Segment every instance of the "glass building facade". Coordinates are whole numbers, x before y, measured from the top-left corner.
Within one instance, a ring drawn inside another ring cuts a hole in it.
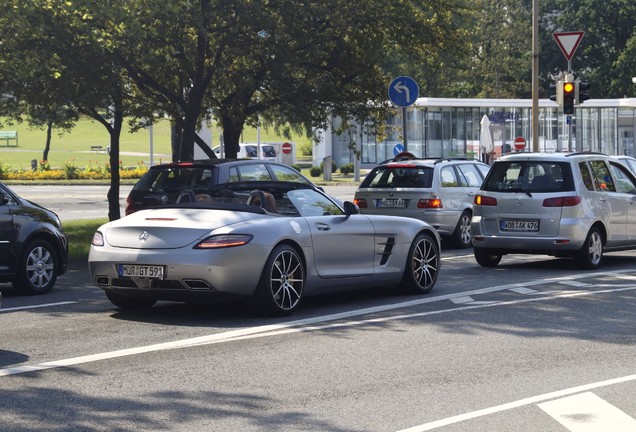
[[[371,167],[382,161],[391,158],[404,148],[419,157],[431,158],[452,157],[465,157],[491,160],[511,151],[517,151],[514,145],[516,137],[523,137],[527,144],[521,151],[532,151],[533,143],[531,122],[532,110],[532,100],[468,99],[419,98],[415,104],[403,110],[398,110],[395,115],[389,118],[381,135],[365,126],[355,125],[338,134],[331,131],[342,129],[340,119],[334,119],[333,129],[327,131],[324,142],[318,147],[326,146],[313,154],[320,158],[330,154],[337,166],[353,162],[358,153],[362,167]],[[597,151],[612,155],[623,154],[634,156],[634,136],[636,128],[636,98],[589,100],[577,107],[573,116],[564,116],[555,102],[548,100],[539,100],[539,125],[538,152],[569,151]],[[406,124],[406,141],[403,135],[403,124]]]

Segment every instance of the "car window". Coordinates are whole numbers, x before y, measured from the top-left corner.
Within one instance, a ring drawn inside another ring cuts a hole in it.
[[[300,189],[296,190],[288,191],[287,196],[298,211],[301,216],[306,217],[328,215],[342,215],[343,212],[338,205],[323,195],[311,189]]]
[[[239,165],[230,170],[230,177],[229,181],[271,181],[273,180],[270,175],[269,172],[264,164],[248,164],[244,165]],[[235,172],[232,171],[236,168]]]
[[[310,183],[306,178],[293,168],[280,165],[273,165],[268,165],[272,171],[273,171],[274,175],[278,181],[296,182],[308,184]]]
[[[592,172],[593,181],[597,191],[608,191],[612,192],[616,191],[616,188],[610,173],[607,164],[602,160],[593,160],[588,162]]]
[[[482,175],[482,181],[486,177],[490,169],[490,167],[489,165],[481,164],[477,164],[476,166],[481,173]]]
[[[467,186],[472,187],[480,187],[482,182],[482,177],[479,172],[476,166],[472,164],[458,164],[457,167],[462,177],[462,183]]]
[[[440,182],[442,187],[455,187],[459,186],[455,171],[452,166],[445,166],[440,171]]]
[[[592,191],[594,191],[594,183],[588,164],[585,162],[580,162],[579,165],[579,170],[584,184],[587,190]]]
[[[246,145],[245,148],[245,152],[247,157],[254,158],[258,157],[257,151],[257,147],[254,145]]]
[[[275,146],[268,145],[264,145],[261,147],[262,151],[263,157],[276,157],[276,151],[274,147]]]
[[[17,202],[12,195],[8,190],[1,186],[0,187],[0,193],[2,193],[8,200],[7,204],[14,205],[18,204],[17,203]]]
[[[615,180],[616,190],[621,193],[636,194],[636,186],[630,177],[626,172],[624,167],[614,164],[610,163],[610,168],[612,176]]]
[[[389,167],[383,166],[374,168],[365,178],[360,187],[363,188],[381,188],[404,187],[431,188],[432,180],[433,169],[429,167],[416,167],[411,165],[407,166],[398,165]]]
[[[535,161],[531,161],[514,162],[510,161],[500,162],[496,162],[490,170],[489,173],[482,186],[483,190],[493,191],[520,192],[551,192],[574,191],[574,183],[568,162],[557,162]]]
[[[140,178],[133,188],[136,191],[146,191],[169,192],[180,191],[186,189],[201,190],[205,189],[211,185],[211,180],[213,176],[211,168],[176,167],[167,169],[158,169],[150,170]]]

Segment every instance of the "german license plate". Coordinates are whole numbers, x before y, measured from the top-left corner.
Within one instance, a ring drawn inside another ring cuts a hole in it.
[[[539,231],[539,221],[509,220],[500,220],[500,227],[502,231],[532,232]]]
[[[120,277],[134,277],[151,278],[164,279],[164,266],[150,265],[143,265],[119,264],[118,268],[118,272]]]
[[[378,200],[378,204],[377,207],[382,208],[405,208],[406,206],[406,200],[402,199],[380,199],[382,200]]]

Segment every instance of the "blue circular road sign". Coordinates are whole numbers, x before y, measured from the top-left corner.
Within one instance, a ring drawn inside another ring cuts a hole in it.
[[[389,86],[388,93],[390,99],[395,105],[403,107],[410,106],[415,102],[419,95],[419,88],[416,82],[411,77],[405,76],[401,76],[394,79]]]
[[[396,156],[405,150],[403,145],[398,143],[399,144],[395,144],[393,148],[393,155]]]

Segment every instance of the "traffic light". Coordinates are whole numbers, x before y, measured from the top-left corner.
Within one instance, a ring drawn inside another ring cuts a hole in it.
[[[563,101],[563,113],[566,115],[570,115],[574,114],[574,110],[576,87],[575,82],[567,81],[562,83]]]
[[[590,83],[580,82],[578,79],[575,84],[576,84],[576,101],[577,105],[579,105],[590,98],[589,92],[585,92],[590,89]]]
[[[550,100],[557,102],[558,105],[561,106],[563,105],[563,83],[560,79],[557,83],[549,85],[550,93]]]

